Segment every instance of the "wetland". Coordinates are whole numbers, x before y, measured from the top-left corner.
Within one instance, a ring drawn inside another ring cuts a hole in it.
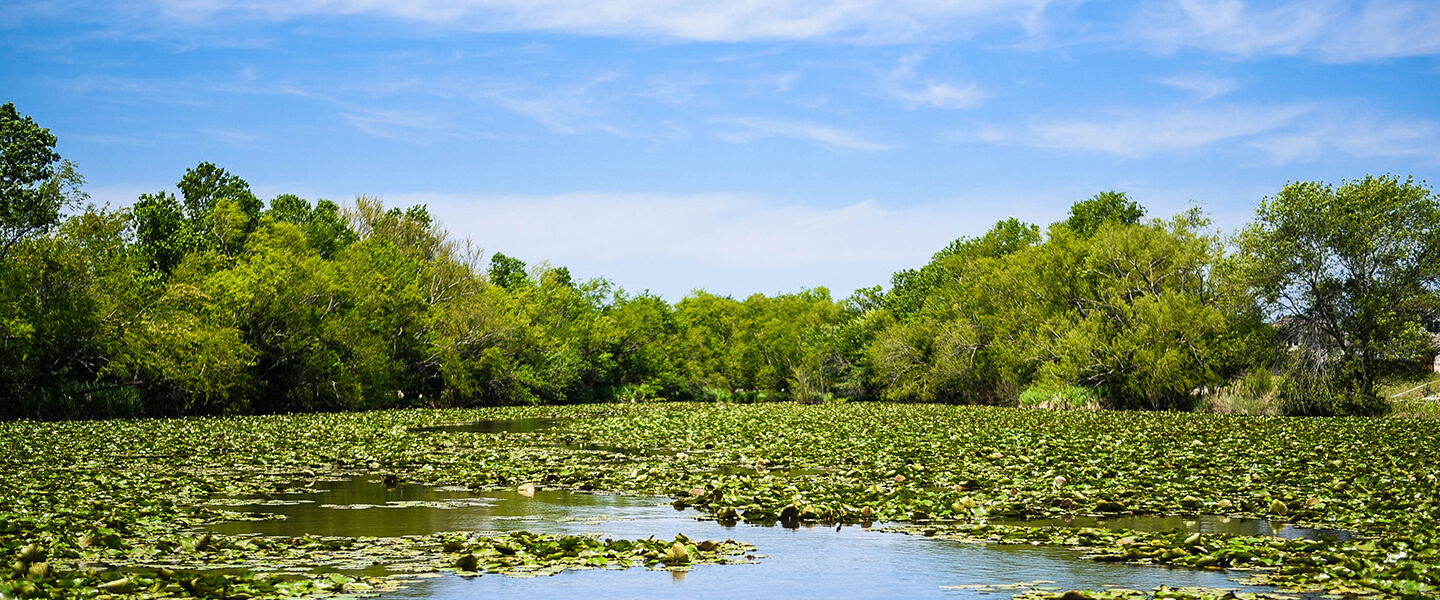
[[[7,597],[175,597],[382,596],[444,598],[482,594],[572,594],[606,597],[823,597],[841,595],[1080,597],[1430,597],[1437,583],[1436,422],[1399,419],[1331,419],[853,403],[822,405],[665,403],[455,410],[412,410],[278,416],[3,424],[2,544],[12,566],[0,589]]]

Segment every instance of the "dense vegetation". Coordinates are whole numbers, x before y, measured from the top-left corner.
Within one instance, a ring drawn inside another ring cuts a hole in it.
[[[837,300],[824,288],[738,299],[696,291],[673,305],[654,295],[628,292],[603,279],[575,280],[566,269],[490,254],[449,236],[422,206],[400,209],[363,196],[347,206],[284,195],[263,202],[242,178],[205,162],[182,174],[175,193],[144,194],[129,209],[87,205],[79,170],[54,152],[55,137],[9,104],[0,109],[5,157],[0,185],[0,417],[46,419],[653,400],[873,399],[889,401],[1193,410],[1203,391],[1226,386],[1249,372],[1270,387],[1272,371],[1287,410],[1308,414],[1380,412],[1377,388],[1384,378],[1429,363],[1440,260],[1440,204],[1424,184],[1385,175],[1329,185],[1294,182],[1260,205],[1255,222],[1232,241],[1219,234],[1198,207],[1166,219],[1145,219],[1145,209],[1121,193],[1105,192],[1073,205],[1068,219],[1045,228],[1009,219],[979,237],[957,239],[921,268],[896,273],[887,292],[877,286]]]
[[[1230,569],[1232,576],[1347,597],[1428,598],[1440,591],[1440,514],[1434,489],[1440,470],[1440,421],[1410,419],[1247,417],[1132,411],[1044,411],[999,407],[880,403],[794,404],[668,403],[390,411],[172,419],[0,423],[0,550],[13,565],[0,573],[0,596],[34,598],[191,597],[226,599],[385,590],[411,571],[560,569],[593,566],[662,565],[677,542],[694,562],[743,561],[744,546],[664,539],[630,543],[555,536],[486,536],[457,532],[400,538],[258,537],[205,534],[193,525],[243,517],[212,502],[213,494],[266,494],[335,477],[390,478],[402,482],[498,489],[604,490],[666,496],[710,519],[766,524],[877,523],[908,532],[968,542],[1065,545],[1099,560]],[[1173,531],[1134,531],[1027,524],[1019,518],[1117,514],[1258,517],[1348,530],[1354,538],[1310,540]],[[575,417],[557,428],[529,433],[430,432],[416,428],[474,418]],[[1188,593],[1097,590],[1073,597],[1236,598],[1223,590]],[[399,568],[356,582],[343,574],[377,561]],[[745,528],[727,534],[745,542]]]

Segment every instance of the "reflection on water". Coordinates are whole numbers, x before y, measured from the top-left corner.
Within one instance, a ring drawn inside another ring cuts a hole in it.
[[[256,499],[254,504],[234,508],[287,515],[286,520],[223,523],[209,529],[226,534],[380,536],[384,537],[445,531],[492,531],[523,530],[561,534],[588,533],[617,538],[674,537],[678,532],[695,539],[734,539],[755,544],[763,560],[753,565],[699,566],[684,574],[631,569],[624,571],[571,571],[551,577],[520,579],[491,575],[468,580],[452,576],[415,582],[411,588],[385,596],[433,600],[458,600],[479,597],[578,597],[594,600],[629,598],[918,598],[980,597],[982,592],[952,586],[1045,580],[1062,589],[1120,587],[1147,590],[1159,585],[1238,588],[1223,571],[1131,566],[1080,560],[1076,552],[1062,548],[1025,545],[980,545],[872,531],[859,527],[805,526],[794,529],[742,525],[726,527],[711,521],[695,521],[692,512],[677,512],[663,499],[539,490],[530,498],[514,492],[473,492],[463,489],[401,485],[389,490],[375,478],[314,483],[314,490]],[[284,505],[263,504],[276,499],[301,502]]]
[[[1347,531],[1293,526],[1287,523],[1262,519],[1201,515],[1184,516],[1164,515],[1117,515],[1108,517],[1078,516],[1071,518],[1016,520],[990,520],[995,523],[1041,527],[1085,527],[1119,529],[1156,532],[1178,529],[1207,534],[1228,534],[1246,536],[1270,536],[1291,539],[1323,539],[1346,540],[1352,537]]]
[[[558,427],[565,423],[567,419],[537,418],[517,418],[513,419],[488,419],[471,422],[412,428],[418,432],[462,432],[485,433],[530,433]]]
[[[305,488],[290,488],[297,493],[255,499],[255,504],[237,504],[233,500],[226,503],[228,509],[286,515],[284,520],[220,523],[207,527],[210,531],[227,534],[255,533],[276,536],[314,535],[356,537],[366,536],[385,537],[428,534],[440,531],[507,530],[549,531],[542,524],[562,522],[582,524],[611,519],[628,519],[653,512],[665,499],[560,491],[536,490],[532,498],[513,491],[472,492],[464,488],[442,488],[405,484],[387,488],[379,478],[359,478],[354,480],[316,482],[308,493]],[[296,502],[279,505],[268,503],[276,499]],[[667,504],[659,510],[674,512]]]

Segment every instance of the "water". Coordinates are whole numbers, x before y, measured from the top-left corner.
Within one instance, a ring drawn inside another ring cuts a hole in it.
[[[1321,539],[1346,540],[1352,538],[1349,532],[1341,530],[1299,527],[1280,521],[1250,518],[1240,518],[1209,515],[1176,516],[1171,515],[1119,515],[1108,517],[1077,516],[1072,518],[1017,520],[991,520],[995,523],[1039,527],[1086,527],[1158,532],[1179,529],[1194,533],[1219,534],[1228,534],[1244,536],[1269,536],[1290,539]]]
[[[378,477],[338,481],[297,482],[289,493],[250,500],[228,500],[225,508],[286,515],[284,520],[235,522],[212,525],[207,529],[226,534],[361,536],[390,537],[448,531],[528,531],[558,534],[593,534],[615,538],[672,538],[681,533],[694,540],[734,538],[755,545],[764,559],[749,565],[700,565],[687,572],[629,570],[567,571],[551,577],[517,578],[493,575],[467,579],[455,576],[418,580],[386,597],[420,600],[459,600],[477,597],[583,597],[587,600],[646,598],[797,598],[1006,598],[1010,592],[959,589],[955,586],[1007,584],[1041,580],[1061,589],[1100,589],[1110,586],[1146,590],[1162,585],[1268,590],[1238,586],[1223,571],[1126,565],[1082,560],[1077,552],[1057,547],[1022,545],[981,545],[869,530],[861,527],[805,526],[793,529],[750,525],[723,526],[713,521],[695,521],[693,511],[680,512],[668,505],[668,499],[538,490],[530,497],[514,491],[473,492],[463,488],[437,488],[404,484],[387,489]],[[1249,519],[1126,516],[1100,520],[1092,518],[1023,522],[1033,526],[1120,527],[1141,530],[1169,530],[1177,527],[1204,532],[1310,537],[1328,533]],[[424,428],[420,431],[494,433],[528,433],[562,426],[566,420],[528,418],[481,421]],[[625,453],[664,453],[669,449],[640,450],[575,444],[571,449]],[[754,469],[738,467],[721,470],[725,475],[754,475]],[[807,469],[778,469],[775,474],[804,475]]]
[[[383,537],[449,531],[530,531],[560,534],[595,534],[616,538],[672,538],[680,532],[693,539],[733,539],[755,544],[763,558],[753,565],[700,565],[686,574],[641,570],[568,571],[552,577],[520,579],[491,574],[470,580],[452,576],[414,582],[410,588],[386,596],[431,600],[520,595],[555,597],[582,595],[588,600],[615,598],[780,598],[895,597],[928,598],[981,597],[980,590],[947,588],[953,586],[1046,580],[1063,589],[1114,586],[1147,590],[1159,585],[1238,588],[1223,571],[1135,566],[1081,560],[1076,552],[1062,548],[1024,545],[980,545],[868,530],[857,526],[787,528],[744,525],[726,527],[710,521],[695,521],[693,511],[678,512],[663,499],[539,490],[531,498],[512,491],[486,492],[408,485],[386,488],[378,477],[341,481],[317,481],[310,490],[253,499],[254,504],[226,508],[284,514],[286,520],[221,523],[208,529],[225,534],[372,536]],[[1009,597],[1004,591],[986,597]]]

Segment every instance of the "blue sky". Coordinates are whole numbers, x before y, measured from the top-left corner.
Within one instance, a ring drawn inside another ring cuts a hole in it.
[[[246,179],[263,198],[285,193],[344,202],[366,193],[396,206],[423,203],[457,235],[532,263],[547,260],[582,277],[606,276],[630,291],[650,290],[674,301],[696,287],[739,297],[824,286],[840,297],[921,263],[955,237],[979,234],[1010,215],[1043,225],[1063,218],[1069,204],[1110,188],[1125,191],[1161,217],[1201,202],[1226,231],[1245,223],[1259,200],[1294,179],[1331,181],[1387,172],[1440,182],[1440,7],[1433,2],[1175,0],[1092,2],[1069,0],[140,0],[111,3],[21,0],[0,15],[0,96],[56,133],[61,154],[79,164],[95,201],[126,206],[140,193],[172,188],[187,167],[209,160]]]

